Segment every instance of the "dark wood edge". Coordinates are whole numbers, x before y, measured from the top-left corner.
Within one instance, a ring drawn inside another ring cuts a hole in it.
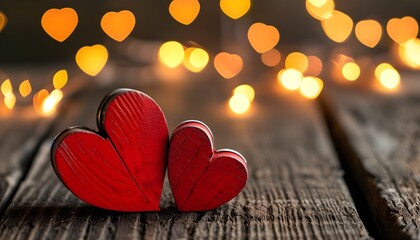
[[[62,179],[60,173],[59,175],[58,169],[56,163],[56,153],[57,149],[64,139],[68,136],[77,132],[82,132],[94,134],[98,135],[103,138],[105,139],[102,135],[97,132],[85,127],[74,126],[66,129],[61,132],[54,138],[53,143],[51,147],[50,154],[50,158],[51,164],[54,170],[54,171],[59,178],[61,182],[65,185],[67,189],[71,190],[65,183]]]
[[[214,137],[212,132],[210,128],[204,123],[202,121],[196,120],[187,120],[182,122],[174,129],[173,134],[174,134],[181,129],[186,127],[190,127],[197,128],[201,130],[206,133],[207,136],[213,141],[214,141]]]

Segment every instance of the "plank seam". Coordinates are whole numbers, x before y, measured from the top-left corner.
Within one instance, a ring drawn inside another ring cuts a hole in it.
[[[329,101],[330,99],[324,95],[322,95],[318,102],[323,118],[335,152],[340,164],[342,170],[344,174],[343,178],[353,201],[357,212],[370,236],[376,239],[383,239],[387,235],[379,228],[377,220],[375,217],[372,202],[367,199],[369,199],[365,187],[366,181],[356,176],[355,171],[364,171],[363,166],[362,168],[360,161],[349,143],[343,129],[334,113],[333,108]],[[359,168],[355,165],[360,165]]]

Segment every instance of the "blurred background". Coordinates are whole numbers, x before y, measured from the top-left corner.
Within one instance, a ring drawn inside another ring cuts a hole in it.
[[[401,73],[416,73],[420,68],[420,41],[417,37],[420,2],[416,0],[377,0],[373,1],[315,0],[263,0],[257,1],[243,0],[200,1],[196,0],[121,1],[57,1],[47,0],[37,1],[23,0],[19,1],[3,0],[0,6],[0,81],[2,92],[0,109],[12,109],[21,102],[32,102],[38,113],[52,111],[65,95],[62,91],[68,80],[79,76],[94,77],[98,76],[109,81],[115,78],[115,73],[138,67],[153,66],[158,69],[153,77],[147,74],[146,78],[159,78],[164,81],[179,76],[179,72],[186,71],[198,78],[229,80],[229,105],[234,113],[243,114],[249,109],[255,94],[255,87],[258,81],[272,81],[285,91],[295,92],[305,99],[317,99],[325,84],[331,82],[349,87],[370,88],[393,94],[397,91],[402,81]],[[136,70],[131,78],[145,77]]]

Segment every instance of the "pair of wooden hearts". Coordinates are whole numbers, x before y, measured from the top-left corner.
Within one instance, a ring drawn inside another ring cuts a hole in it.
[[[238,153],[231,150],[214,150],[212,133],[206,125],[197,121],[188,121],[181,124],[175,129],[170,140],[165,116],[156,102],[144,93],[129,89],[118,89],[105,98],[99,108],[97,119],[99,133],[85,128],[75,127],[65,130],[58,135],[54,141],[51,153],[51,159],[54,170],[66,187],[82,200],[92,205],[109,210],[132,212],[149,211],[158,211],[166,168],[168,163],[168,176],[177,207],[181,211],[199,211],[213,209],[227,202],[236,196],[245,186],[247,178],[246,160]]]

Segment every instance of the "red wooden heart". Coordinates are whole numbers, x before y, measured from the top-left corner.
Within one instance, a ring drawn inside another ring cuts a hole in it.
[[[98,113],[98,121],[99,133],[83,128],[76,127],[68,129],[59,134],[54,141],[51,153],[52,164],[58,176],[68,189],[85,202],[101,208],[119,211],[158,211],[167,161],[168,133],[167,124],[163,113],[158,105],[148,96],[138,91],[127,89],[119,89],[110,94],[101,104]]]
[[[179,125],[173,132],[170,142],[168,164],[169,179],[170,183],[177,207],[181,211],[200,211],[214,209],[227,202],[239,194],[246,184],[248,172],[247,171],[246,160],[238,153],[234,151],[225,149],[217,151],[213,149],[213,137],[209,128],[203,123],[196,121],[188,121]]]

